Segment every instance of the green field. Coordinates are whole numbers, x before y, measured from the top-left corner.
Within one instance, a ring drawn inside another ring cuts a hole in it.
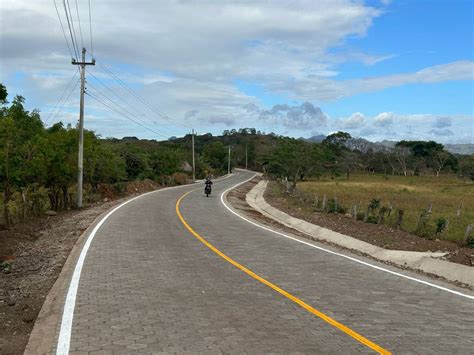
[[[380,205],[393,208],[390,216],[383,223],[395,226],[397,222],[398,209],[404,209],[404,215],[401,226],[404,230],[432,238],[437,238],[460,242],[463,241],[466,228],[469,224],[474,224],[474,183],[470,181],[464,181],[455,177],[441,176],[415,176],[411,177],[399,176],[369,175],[353,175],[348,181],[344,177],[328,178],[322,178],[316,181],[299,182],[296,188],[314,199],[317,195],[320,207],[324,194],[329,199],[337,198],[337,204],[350,211],[353,204],[361,203],[357,206],[359,213],[364,213],[371,199],[381,199]],[[436,236],[436,220],[442,218],[449,221],[447,228],[440,234]],[[420,215],[423,210],[428,210],[432,204],[431,214],[426,214],[426,224],[420,229]],[[462,206],[459,218],[456,214],[461,204]]]

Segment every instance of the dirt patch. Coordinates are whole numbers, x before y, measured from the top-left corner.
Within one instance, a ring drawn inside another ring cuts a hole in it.
[[[103,202],[80,210],[75,210],[59,213],[55,216],[38,219],[22,225],[16,225],[7,230],[0,230],[0,354],[23,354],[27,342],[35,321],[47,295],[57,278],[71,250],[80,236],[96,218],[114,206],[128,199],[128,197],[110,201],[111,192]],[[131,186],[132,191],[139,193],[156,189],[157,185],[146,182]]]
[[[437,239],[433,240],[422,238],[404,231],[380,224],[372,224],[356,220],[341,214],[333,213],[326,213],[315,211],[311,206],[288,194],[283,194],[275,182],[270,182],[264,196],[265,200],[274,207],[292,216],[369,243],[386,249],[425,252],[429,251],[434,252],[450,252],[444,259],[457,263],[470,266],[474,266],[474,249],[465,247],[461,247],[457,244],[452,242]]]

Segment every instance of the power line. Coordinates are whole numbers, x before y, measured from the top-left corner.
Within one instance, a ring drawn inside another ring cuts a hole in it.
[[[95,90],[95,95],[99,95],[103,98],[104,98],[124,112],[126,113],[126,115],[130,117],[130,116],[134,117],[134,120],[139,121],[142,125],[146,125],[148,124],[139,118],[132,112],[122,106],[108,96],[102,92],[101,92],[95,87],[89,83],[88,85]],[[165,135],[157,132],[157,134],[159,134],[163,136],[164,137],[168,138],[169,137]],[[132,109],[134,109],[133,106]]]
[[[64,8],[67,21],[70,35],[71,37],[72,45],[74,49],[75,55],[76,60],[78,61],[79,56],[78,54],[78,50],[74,39],[73,32],[71,29],[71,24],[70,22],[66,4],[66,0],[63,0],[63,6]]]
[[[54,122],[56,118],[61,111],[64,106],[69,99],[72,93],[73,93],[77,86],[80,81],[79,79],[79,77],[74,86],[65,99],[62,104],[59,108],[58,110],[53,117],[52,120]],[[45,121],[45,126],[47,125],[49,118]]]
[[[81,47],[84,47],[82,32],[81,24],[80,19],[79,13],[78,4],[77,0],[75,0],[76,10],[78,21],[79,28],[81,41]]]
[[[101,80],[92,73],[89,71],[87,72],[99,83],[115,96],[119,101],[124,103],[133,110],[135,111],[135,115],[137,112],[139,116],[142,116],[149,120],[151,123],[156,124],[153,120],[147,117],[144,113],[134,106],[129,103],[129,102],[119,95],[111,88],[108,86]],[[174,132],[164,127],[162,127],[163,129],[168,130],[168,131],[172,136]],[[134,115],[134,114],[127,110],[128,113]],[[141,120],[141,122],[146,123]],[[108,99],[111,101],[113,100]]]
[[[59,104],[62,100],[66,92],[70,86],[74,81],[78,72],[75,72],[73,76],[69,81],[67,85],[64,89],[59,99],[51,110],[48,116],[45,121],[45,125],[47,123],[52,114],[56,109]]]
[[[94,57],[93,52],[93,44],[92,37],[91,14],[91,0],[88,0],[89,14],[89,18],[90,36],[91,54],[92,57]]]
[[[127,84],[111,71],[111,69],[106,67],[105,64],[101,64],[101,66],[109,76],[110,76],[120,84],[124,89],[128,91],[149,108],[153,112],[159,115],[163,119],[176,126],[178,125],[187,129],[192,129],[189,126],[176,120],[174,120],[160,112],[160,111],[145,99],[134,90],[130,88]]]
[[[65,0],[67,4],[68,11],[71,22],[72,31],[73,31],[74,38],[76,45],[78,53],[80,53],[81,52],[78,45],[77,38],[75,30],[74,22],[72,12],[70,8],[70,5],[69,0]]]
[[[155,134],[160,135],[166,138],[169,138],[164,135],[145,126],[139,122],[128,116],[116,110],[109,105],[90,93],[91,92],[86,92],[86,96],[87,95],[108,108],[113,112],[120,114],[120,115],[129,120],[137,124],[147,130]]]
[[[68,50],[71,56],[72,59],[74,56],[72,53],[71,49],[69,45],[63,24],[60,16],[59,11],[57,7],[56,0],[53,0],[54,2],[55,7],[56,11],[61,27],[64,37],[65,40],[67,45]]]

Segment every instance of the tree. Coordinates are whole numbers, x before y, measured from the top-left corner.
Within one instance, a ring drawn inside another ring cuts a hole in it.
[[[474,181],[474,154],[472,154],[468,156],[463,156],[459,158],[459,173],[461,177],[466,178],[466,177]]]
[[[150,165],[153,171],[161,180],[163,185],[168,180],[169,182],[171,176],[175,173],[181,170],[181,164],[184,160],[184,152],[178,149],[174,148],[165,148],[167,149],[162,149],[153,153],[150,159]]]
[[[330,145],[337,149],[337,150],[341,150],[344,148],[345,144],[348,140],[352,138],[350,134],[346,132],[338,131],[339,132],[335,133],[329,135],[324,139],[322,143],[326,145]]]
[[[359,155],[354,152],[349,151],[344,153],[338,162],[338,166],[346,173],[346,179],[349,180],[350,176],[350,174],[354,171],[355,171],[359,164],[358,161]]]
[[[6,88],[1,82],[0,84],[0,104],[3,105],[7,103],[7,99],[8,93]]]
[[[219,170],[223,171],[227,170],[227,161],[228,149],[222,142],[218,141],[213,142],[208,144],[204,147],[203,151],[203,155],[211,167]]]
[[[410,155],[410,151],[408,148],[401,146],[397,146],[394,150],[394,155],[404,176],[407,176],[408,169],[407,166],[407,160]]]
[[[317,166],[316,160],[320,157],[319,152],[315,147],[317,146],[304,141],[288,138],[280,138],[277,146],[267,158],[267,172],[275,177],[284,178],[292,183],[291,187],[292,191],[296,186],[297,179],[304,179],[304,177],[312,173],[312,172]]]
[[[447,164],[450,159],[455,158],[450,153],[443,150],[437,150],[432,153],[432,163],[433,169],[437,177],[439,177],[439,175],[442,170]]]

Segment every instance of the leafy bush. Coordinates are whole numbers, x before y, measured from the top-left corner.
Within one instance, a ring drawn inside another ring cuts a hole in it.
[[[438,235],[440,234],[446,229],[447,225],[447,220],[443,217],[438,217],[435,222],[436,226],[436,235]]]

